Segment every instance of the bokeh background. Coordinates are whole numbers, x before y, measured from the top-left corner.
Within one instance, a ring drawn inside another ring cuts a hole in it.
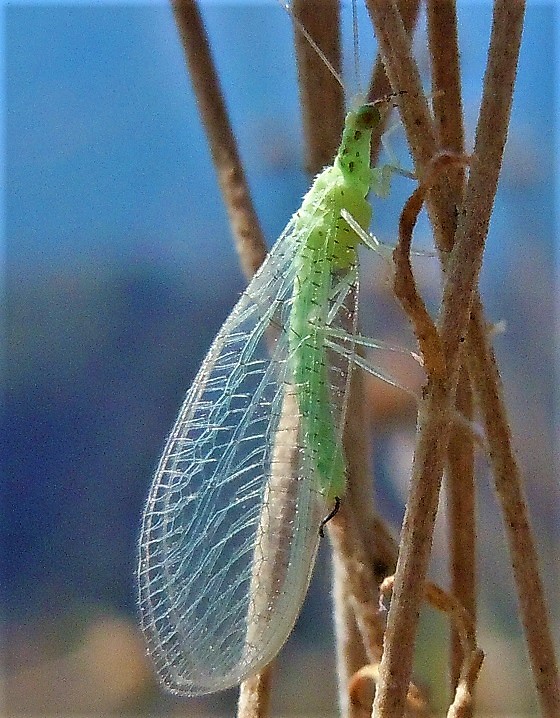
[[[213,337],[244,286],[170,9],[166,4],[15,4],[3,6],[4,224],[4,386],[1,538],[2,678],[5,715],[231,713],[236,691],[187,702],[165,695],[158,690],[137,629],[134,575],[141,510],[158,456],[188,386]],[[489,317],[506,325],[495,338],[542,561],[543,575],[558,629],[557,339],[556,264],[558,12],[554,2],[529,2],[507,154],[486,254],[482,290]],[[273,242],[307,190],[290,20],[275,2],[215,2],[203,2],[204,16],[254,198],[268,238]],[[482,714],[530,715],[535,706],[499,517],[483,455],[479,456],[480,642],[487,654],[479,691]],[[330,610],[328,551],[323,547],[310,594],[296,630],[280,657],[274,696],[275,714],[333,713],[336,692]],[[401,521],[414,435],[414,416],[408,404],[395,398],[388,426],[376,402],[383,390],[371,385],[376,495],[382,515],[397,529]],[[460,2],[460,24],[465,107],[470,139],[476,118],[491,20],[490,2]],[[366,259],[361,303],[368,333],[410,343],[403,317],[390,297],[387,269],[381,260]],[[417,674],[440,706],[445,702],[446,625],[428,610],[423,618]],[[412,185],[399,179],[391,200],[375,204],[374,230],[384,241],[394,241],[397,214]],[[436,302],[439,284],[434,260],[420,259],[418,269],[425,293]],[[446,585],[444,520],[439,523],[431,575]],[[360,16],[362,80],[375,50],[366,16]],[[349,70],[352,66],[351,20],[345,13],[344,32]],[[415,41],[423,67],[428,68],[422,24]],[[402,138],[397,131],[393,143],[406,165]],[[430,242],[426,222],[417,231],[420,243]],[[358,89],[351,71],[347,73],[350,91]]]

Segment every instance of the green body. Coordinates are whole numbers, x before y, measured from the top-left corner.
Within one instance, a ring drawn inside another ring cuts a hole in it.
[[[361,240],[341,217],[341,210],[345,208],[364,229],[368,229],[371,217],[371,208],[366,198],[371,186],[370,150],[372,130],[380,121],[379,109],[371,105],[364,105],[347,115],[341,144],[332,166],[326,168],[317,176],[304,200],[295,220],[303,226],[314,226],[299,250],[296,260],[297,267],[290,318],[290,352],[305,442],[314,462],[319,483],[318,489],[329,502],[343,495],[345,487],[345,462],[340,432],[333,415],[329,376],[329,364],[325,340],[328,335],[327,318],[333,292],[341,279],[355,267],[357,260],[357,247]]]

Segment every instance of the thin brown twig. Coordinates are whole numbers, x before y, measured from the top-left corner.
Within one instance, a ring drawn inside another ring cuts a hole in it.
[[[373,682],[374,685],[378,685],[380,680],[379,671],[379,663],[364,666],[353,675],[348,687],[349,699],[359,718],[369,718],[371,715],[371,700],[368,701],[366,690],[368,683]],[[406,718],[425,718],[430,715],[429,707],[424,696],[420,693],[415,685],[411,683],[407,694],[405,714]]]
[[[447,718],[466,718],[472,711],[475,687],[484,657],[483,652],[477,647],[475,626],[468,612],[456,598],[433,583],[427,583],[424,588],[424,597],[432,606],[448,615],[460,638],[461,658],[460,674],[453,701],[447,713]],[[369,713],[369,705],[364,695],[364,680],[373,680],[375,684],[379,684],[379,663],[371,663],[355,673],[348,688],[351,703],[356,709],[356,713],[362,717]],[[412,683],[408,688],[405,712],[406,716],[419,715],[426,715],[428,711],[427,702]],[[392,590],[395,576],[389,576],[380,585],[380,600]]]
[[[343,440],[347,465],[347,485],[344,501],[346,509],[359,536],[373,574],[373,579],[378,583],[375,569],[379,562],[396,561],[396,543],[384,554],[374,527],[374,514],[371,493],[372,480],[370,470],[367,410],[366,402],[363,402],[365,379],[362,373],[355,371],[352,376],[349,394],[347,416]],[[348,699],[348,683],[352,675],[367,662],[367,656],[357,624],[351,597],[351,586],[347,580],[346,557],[342,552],[346,545],[336,540],[332,545],[332,579],[337,662],[337,672],[339,703],[341,715],[348,718],[358,718],[359,711]]]
[[[460,344],[464,336],[477,280],[506,137],[524,13],[524,2],[507,3],[502,0],[495,4],[491,44],[475,150],[477,161],[472,169],[456,241],[450,260],[448,277],[445,287],[441,326],[449,372],[451,392],[438,395],[432,386],[419,413],[419,441],[412,472],[412,489],[403,528],[401,550],[397,567],[397,583],[388,622],[384,655],[381,666],[382,684],[376,696],[375,707],[379,717],[402,715],[408,679],[410,674],[419,600],[418,578],[424,579],[430,548],[442,470],[441,454],[446,449],[448,426],[441,416],[449,407],[447,403],[452,396],[459,370]],[[397,71],[401,59],[394,52],[391,31],[397,34],[403,47],[402,29],[397,21],[391,28],[386,24],[380,39],[389,77],[400,75]],[[381,8],[393,3],[369,0],[377,11],[374,19],[377,29],[382,15]],[[536,676],[537,687],[543,700],[543,686]],[[404,106],[409,98],[405,95],[401,101]],[[438,435],[435,430],[440,426],[443,433]],[[421,117],[418,124],[413,132],[420,129]],[[430,452],[425,451],[431,443]]]
[[[378,664],[381,659],[384,629],[384,618],[379,610],[378,597],[378,589],[379,581],[371,564],[368,553],[365,549],[360,530],[355,521],[348,504],[345,500],[327,525],[328,532],[341,576],[348,587],[347,596],[351,603],[365,654],[370,664]],[[359,703],[350,701],[349,711],[354,715],[361,714]],[[428,705],[417,686],[412,686],[413,694],[420,697],[423,705]],[[344,690],[348,691],[349,683],[345,683]]]
[[[385,67],[393,92],[400,93],[399,107],[415,168],[416,177],[421,181],[432,159],[438,151],[436,140],[436,131],[422,87],[420,75],[411,53],[411,41],[405,30],[403,23],[394,0],[365,0],[372,19]],[[445,237],[453,234],[455,213],[450,194],[449,182],[443,175],[431,189],[430,193],[439,210],[431,216],[434,232],[436,246],[440,248],[445,246]]]
[[[424,597],[430,605],[448,616],[459,637],[460,643],[460,675],[454,691],[454,698],[447,713],[447,718],[465,718],[472,713],[474,698],[474,691],[484,656],[483,652],[477,646],[475,625],[469,613],[461,603],[453,596],[435,584],[428,582],[424,588]],[[394,583],[394,575],[384,580],[379,592],[382,597],[392,590]]]
[[[377,585],[372,567],[365,551],[363,542],[346,502],[342,502],[338,512],[328,523],[328,533],[333,547],[333,551],[340,561],[345,580],[349,588],[349,593],[368,660],[373,663],[380,660],[382,649],[384,627],[378,610],[377,591]]]
[[[533,649],[531,649],[535,678],[540,694],[546,689],[550,695],[557,692],[557,676],[553,651],[549,633],[545,627],[543,630],[549,636],[545,642],[546,650],[538,650],[538,646],[542,644],[542,637],[533,639],[529,638],[529,633],[531,632],[529,620],[525,620],[525,629],[528,635],[528,640],[534,644]],[[496,445],[493,452],[496,455],[502,455],[502,465],[509,463],[513,453],[511,447],[511,441],[508,441],[506,445],[502,442],[501,446]],[[477,359],[482,362],[487,369],[491,368],[492,361],[490,355],[483,355],[483,347],[479,344],[475,345],[471,344],[471,352],[477,355]],[[531,584],[539,596],[539,600],[533,602],[532,606],[539,605],[539,610],[546,617],[546,609],[542,591],[540,589],[541,583],[538,581]],[[511,67],[512,63],[512,57],[511,52],[515,52],[515,41],[508,49],[506,36],[502,46],[505,50],[502,56]],[[518,13],[518,24],[522,23],[523,6],[521,3],[517,3],[516,7],[511,10]],[[532,552],[524,552],[525,563],[531,563],[535,565],[535,554]],[[501,426],[501,433],[509,436],[505,414],[497,417],[505,422]],[[480,194],[489,198],[492,203],[493,192],[490,188],[484,187]],[[480,307],[479,324],[484,325],[480,304],[477,296],[475,306]],[[554,706],[557,699],[548,697],[547,699],[541,698],[541,702],[544,701]],[[423,125],[418,125],[411,130],[422,133],[425,128]],[[527,566],[525,572],[528,577],[535,572]],[[518,589],[518,594],[522,595],[524,591],[520,583]],[[491,117],[492,113],[490,111],[486,116]],[[541,676],[547,676],[543,682]],[[496,165],[495,157],[492,164]],[[491,124],[491,128],[490,132],[494,131]],[[508,23],[508,29],[512,24]],[[499,71],[496,75],[500,76]],[[543,686],[539,687],[542,682]],[[512,559],[515,563],[516,559]],[[542,619],[546,622],[546,618]]]
[[[454,246],[446,268],[447,280],[444,288],[442,304],[441,332],[445,347],[451,382],[455,386],[460,365],[459,360],[482,261],[483,251],[495,197],[508,128],[524,15],[524,1],[510,2],[506,0],[496,0],[488,59],[485,75],[483,95],[477,128],[473,156],[464,204],[460,214]]]
[[[382,59],[378,54],[374,63],[367,95],[367,101],[372,102],[390,94],[392,91],[391,85],[388,79]],[[412,38],[417,21],[420,3],[419,0],[397,0],[398,8],[401,15],[405,31]],[[381,118],[379,125],[372,134],[371,154],[372,164],[375,164],[380,152],[381,144],[381,138],[386,129],[390,117],[390,113],[384,113]]]
[[[394,270],[394,292],[412,322],[427,376],[428,384],[446,381],[446,363],[441,340],[438,331],[417,290],[410,259],[410,254],[413,230],[427,193],[438,175],[447,167],[468,161],[465,157],[444,153],[433,160],[430,172],[411,195],[403,207],[399,222],[399,240],[393,252]]]
[[[474,464],[474,448],[471,434],[459,425],[453,425],[447,450],[446,467],[446,485],[451,585],[452,592],[476,622],[476,530]],[[460,154],[464,152],[464,136],[456,4],[448,0],[427,0],[427,23],[431,66],[434,120],[437,142],[440,147]],[[468,420],[473,418],[472,390],[468,371],[465,367],[463,358],[463,366],[460,373],[456,396],[456,410]],[[451,693],[455,692],[460,675],[462,650],[458,631],[451,625],[450,672]],[[465,187],[465,167],[458,166],[448,171],[450,198],[456,208],[462,207]],[[456,224],[452,219],[443,240],[445,250],[450,251],[454,243]],[[444,268],[446,263],[446,253],[441,253]],[[466,708],[467,718],[472,705]]]
[[[457,29],[456,4],[449,0],[427,0],[427,21],[432,80],[432,102],[436,145],[439,149],[460,154],[464,153],[464,134]],[[453,209],[462,207],[465,184],[465,167],[457,166],[449,169],[446,180],[449,186],[449,200]],[[444,235],[441,249],[448,252],[452,249],[456,228],[456,213],[452,213]]]
[[[474,304],[468,340],[471,346],[483,346],[486,351],[476,352],[471,349],[471,369],[476,388],[476,396],[488,440],[491,447],[490,457],[496,490],[502,511],[504,525],[509,546],[518,595],[521,617],[528,645],[533,674],[543,716],[550,718],[560,716],[560,688],[556,660],[542,583],[538,568],[538,556],[528,515],[521,474],[512,444],[512,436],[508,425],[500,375],[482,316],[481,306]]]
[[[396,3],[391,0],[367,0],[367,5],[375,30],[387,75],[393,92],[403,93],[399,105],[401,114],[417,169],[423,171],[431,159],[435,143],[434,128],[426,99],[423,94],[419,71],[410,53],[411,40],[406,31]],[[418,133],[408,134],[408,127],[420,125],[429,130],[428,136]],[[401,61],[397,63],[388,63],[388,58],[398,54]],[[396,35],[391,31],[397,29]],[[419,172],[419,179],[423,178]]]
[[[449,540],[449,560],[452,592],[469,613],[473,621],[476,621],[476,503],[474,473],[474,444],[470,431],[454,422],[447,449],[446,470],[446,491]],[[468,371],[463,367],[460,374],[457,389],[455,406],[458,412],[468,420],[473,418],[473,407],[471,383]],[[450,650],[450,682],[451,692],[455,691],[460,674],[461,658],[460,639],[456,630],[452,627]]]
[[[370,714],[371,700],[364,694],[359,701],[349,701],[348,686],[351,678],[369,659],[363,643],[362,633],[358,627],[353,599],[355,588],[347,576],[355,562],[360,563],[353,544],[344,533],[344,528],[340,523],[335,532],[339,535],[330,534],[332,543],[333,586],[334,614],[337,656],[337,675],[341,715],[353,718],[364,718],[362,706],[367,705]],[[344,506],[353,530],[360,536],[361,551],[369,571],[372,584],[368,593],[362,593],[362,599],[372,606],[376,599],[376,587],[395,568],[397,556],[397,543],[385,524],[374,512],[371,497],[371,487],[356,479],[362,472],[370,481],[366,452],[361,467],[353,467],[348,457],[348,471],[349,481],[344,498]],[[352,441],[353,435],[363,439],[363,426],[358,435],[349,430],[346,422],[345,447]],[[354,447],[347,455],[355,460],[359,458],[358,450]],[[362,378],[356,371],[356,390],[358,394]],[[381,641],[383,628],[380,624],[378,637]],[[351,418],[352,423],[359,421],[359,415]],[[365,516],[365,522],[357,520]],[[365,408],[363,400],[360,405]],[[372,615],[368,608],[368,616]]]
[[[427,583],[425,588],[427,601],[437,609],[447,614],[458,635],[462,653],[459,677],[455,688],[453,701],[447,712],[447,718],[466,718],[473,713],[475,687],[485,654],[478,647],[476,639],[476,627],[467,609],[453,596],[432,583]]]
[[[253,205],[221,90],[218,75],[211,54],[208,39],[196,0],[173,0],[172,4],[175,20],[179,31],[199,109],[209,141],[213,161],[228,213],[240,261],[246,277],[251,278],[266,256],[267,248],[257,215]]]
[[[538,558],[528,516],[520,472],[515,457],[510,429],[507,420],[499,371],[487,340],[482,341],[485,324],[477,295],[474,299],[470,332],[481,341],[468,343],[472,354],[471,362],[477,377],[476,391],[479,402],[487,411],[485,425],[490,446],[495,485],[501,505],[508,540],[521,613],[536,688],[543,716],[549,718],[560,715],[560,681],[549,624],[548,613],[538,566]],[[525,6],[522,0],[513,3],[501,0],[495,4],[493,28],[483,99],[475,144],[475,154],[478,160],[472,169],[467,190],[464,212],[450,262],[450,274],[460,275],[456,291],[463,292],[479,271],[483,247],[496,188],[506,136],[510,109]],[[447,347],[456,346],[456,341],[467,335],[461,323],[465,312],[456,293],[446,286],[443,299],[442,334]]]
[[[332,580],[333,614],[336,642],[336,668],[339,710],[342,718],[370,718],[362,714],[361,705],[363,703],[371,705],[371,698],[367,695],[363,697],[361,702],[352,702],[349,697],[347,687],[353,674],[369,661],[363,644],[362,637],[356,622],[355,615],[351,600],[351,591],[346,579],[346,573],[344,569],[344,563],[340,558],[338,553],[333,551],[332,556]]]
[[[245,681],[241,685],[238,699],[237,712],[238,718],[267,718],[270,712],[270,698],[272,683],[272,676],[273,668],[271,663],[258,673]]]
[[[443,347],[438,332],[417,291],[411,268],[409,255],[412,232],[429,185],[425,182],[420,184],[405,205],[401,216],[399,228],[399,241],[393,255],[395,264],[395,292],[411,319],[419,344],[426,370],[428,382],[424,401],[420,404],[418,418],[418,439],[412,469],[412,484],[403,527],[399,557],[397,564],[395,593],[388,616],[383,656],[380,666],[380,682],[374,701],[373,716],[402,716],[406,709],[412,662],[412,654],[433,529],[437,507],[437,493],[443,467],[443,455],[449,422],[446,415],[449,406],[447,372]],[[401,643],[400,650],[409,665],[399,666],[396,659],[395,634],[409,643]],[[427,486],[432,490],[430,512],[426,511],[425,500]],[[399,610],[395,611],[393,605],[399,596]],[[417,477],[421,477],[425,484],[419,486]]]
[[[306,170],[314,175],[331,162],[339,144],[344,118],[344,91],[318,54],[296,25],[294,39],[296,52],[300,93],[306,149]],[[339,0],[293,0],[292,11],[295,17],[313,39],[340,76],[341,72],[340,10]]]

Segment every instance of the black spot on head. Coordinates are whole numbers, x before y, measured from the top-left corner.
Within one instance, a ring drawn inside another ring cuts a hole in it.
[[[381,119],[379,109],[375,106],[371,104],[365,104],[358,110],[356,123],[363,129],[371,129],[378,125]]]
[[[352,161],[351,160],[348,164],[348,168],[351,173],[354,169],[355,163]]]
[[[357,141],[361,138],[362,134],[361,130],[356,130],[354,134],[354,140]]]
[[[342,155],[344,156],[348,154],[348,149],[347,147],[343,147],[342,150]]]

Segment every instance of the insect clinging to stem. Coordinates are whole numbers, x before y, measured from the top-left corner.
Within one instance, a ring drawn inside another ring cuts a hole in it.
[[[367,194],[387,195],[394,166],[370,167],[370,139],[387,105],[387,100],[359,105],[347,113],[340,146],[332,164],[318,174],[302,202],[219,331],[194,380],[168,438],[152,484],[143,517],[138,575],[141,621],[149,650],[162,684],[174,693],[191,696],[233,687],[271,661],[284,644],[296,620],[310,580],[322,524],[337,502],[344,500],[346,469],[342,440],[348,389],[353,363],[365,364],[356,355],[356,345],[381,346],[357,334],[358,246],[369,241],[371,210]]]

